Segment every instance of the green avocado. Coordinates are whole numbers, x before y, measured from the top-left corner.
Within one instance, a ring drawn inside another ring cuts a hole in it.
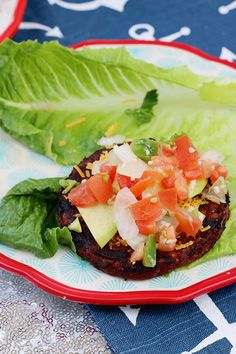
[[[201,193],[207,184],[207,179],[202,179],[200,180],[192,180],[188,185],[188,198],[192,198],[197,195]]]
[[[155,235],[152,235],[148,236],[146,243],[144,247],[144,255],[142,263],[145,267],[148,267],[153,268],[156,264],[156,239]]]
[[[79,233],[83,231],[82,230],[80,222],[78,218],[74,218],[76,219],[69,225],[68,224],[68,228],[69,230],[79,232]]]
[[[98,204],[93,206],[85,208],[77,207],[78,210],[96,241],[102,249],[107,243],[108,243],[117,232],[117,228],[113,220],[112,206],[104,204]]]
[[[141,159],[146,162],[150,160],[152,156],[153,156],[157,154],[157,141],[152,139],[144,138],[146,139],[138,139],[133,141],[130,146],[131,146],[132,151]]]

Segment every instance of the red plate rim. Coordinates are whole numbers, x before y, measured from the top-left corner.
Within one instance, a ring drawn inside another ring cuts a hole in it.
[[[236,69],[236,63],[230,62],[208,54],[200,50],[199,49],[183,43],[177,42],[165,42],[157,40],[148,40],[150,41],[144,40],[121,39],[119,40],[106,39],[104,40],[90,40],[84,41],[71,45],[71,47],[75,49],[80,48],[85,46],[100,45],[104,44],[105,45],[154,45],[170,47],[179,49],[185,51],[190,52],[205,59],[222,64],[223,64],[229,67]]]
[[[24,14],[26,8],[27,2],[27,0],[19,0],[15,10],[14,13],[14,17],[13,21],[7,28],[0,36],[0,42],[7,38],[11,38],[16,32],[19,26]]]
[[[90,304],[103,305],[118,305],[141,304],[173,304],[185,302],[191,300],[195,297],[207,292],[213,291],[236,282],[236,267],[201,281],[195,284],[179,290],[151,290],[120,292],[110,292],[87,290],[78,289],[63,284],[51,278],[29,266],[21,263],[0,253],[0,266],[4,269],[20,275],[47,292],[59,297],[73,301],[82,302]],[[114,45],[118,44],[123,45],[129,44],[142,45],[158,45],[171,47],[186,51],[211,61],[220,63],[230,67],[236,69],[236,63],[231,63],[213,56],[211,56],[193,47],[180,43],[175,42],[169,43],[158,41],[115,40],[90,40],[73,45],[72,48],[79,48],[85,46],[104,44]],[[20,3],[27,3],[24,0]]]
[[[78,289],[63,284],[50,278],[44,274],[27,265],[23,264],[0,253],[0,266],[6,270],[17,274],[23,277],[50,294],[72,301],[81,302],[97,305],[121,305],[144,304],[175,304],[185,302],[191,300],[197,296],[207,292],[213,291],[236,282],[236,268],[221,273],[217,275],[180,290],[147,290],[139,291],[117,292],[110,292],[87,290]]]

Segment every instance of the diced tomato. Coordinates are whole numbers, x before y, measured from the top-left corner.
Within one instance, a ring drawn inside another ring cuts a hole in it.
[[[146,235],[155,234],[157,231],[157,225],[155,221],[156,220],[150,219],[152,220],[137,220],[136,223],[138,227],[140,233],[144,235]]]
[[[136,180],[132,181],[130,177],[128,176],[122,175],[118,173],[117,172],[116,177],[117,181],[119,186],[121,189],[126,187],[129,188],[130,188],[136,184]]]
[[[88,181],[88,185],[93,194],[98,201],[100,203],[101,203],[105,204],[112,195],[113,194],[113,190],[111,180],[108,174],[106,175],[97,174],[91,177],[90,177]]]
[[[141,195],[144,190],[151,186],[152,181],[150,175],[149,177],[139,180],[135,185],[130,188],[130,191],[137,197]]]
[[[171,225],[172,226],[165,227],[161,229],[158,239],[158,250],[160,251],[169,252],[174,250],[175,248],[176,242],[177,242],[175,230],[173,226]]]
[[[215,167],[211,174],[210,179],[213,185],[219,177],[222,177],[227,178],[228,172],[226,168],[227,167],[222,166],[219,164],[215,164]]]
[[[160,175],[157,171],[153,170],[147,170],[145,171],[144,171],[142,176],[141,179],[142,180],[148,178],[152,179],[150,181],[150,187],[155,187],[155,185],[159,184],[160,179]]]
[[[104,165],[106,164],[102,165],[100,168],[100,172],[103,173],[107,173],[110,177],[112,184],[115,178],[117,167],[115,166]]]
[[[202,225],[202,222],[197,218],[193,215],[187,212],[182,209],[178,209],[176,213],[175,212],[175,216],[179,223],[178,228],[178,229],[180,232],[184,232],[187,236],[191,236],[195,237]]]
[[[90,189],[88,185],[88,181],[86,180],[78,186],[72,189],[68,195],[68,198],[71,204],[75,206],[82,207],[88,207],[93,205],[97,203],[97,201],[95,197]]]
[[[169,157],[174,156],[174,151],[166,146],[167,145],[162,145],[161,150],[161,151],[164,156]]]
[[[177,195],[179,200],[183,200],[187,198],[188,194],[188,189],[187,182],[184,177],[180,173],[176,171],[175,176],[175,187],[177,191]]]
[[[194,170],[199,168],[198,162],[199,156],[199,155],[192,143],[190,139],[187,135],[184,135],[176,139],[175,143],[176,147],[175,152],[175,156],[178,162],[179,168],[185,170]]]
[[[200,165],[199,164],[198,168],[197,168],[190,170],[185,170],[184,173],[184,177],[189,180],[201,179],[204,178],[203,175],[203,171]]]
[[[139,181],[146,180],[144,179],[150,178],[150,182],[148,187],[142,193],[143,198],[150,196],[157,193],[158,190],[160,190],[160,175],[157,171],[153,170],[145,170],[143,174]],[[146,191],[148,195],[145,195]],[[138,200],[138,197],[137,198]]]
[[[171,189],[166,189],[158,192],[158,194],[161,206],[164,208],[168,209],[170,211],[175,211],[177,207],[177,193],[176,188],[169,188]]]
[[[158,200],[158,195],[156,194],[150,197],[146,198],[145,198],[131,205],[130,204],[130,209],[135,220],[151,220],[149,219],[155,220],[160,218],[163,214],[163,209],[162,209],[159,201]]]
[[[175,167],[177,166],[177,161],[175,160],[174,155],[167,157],[168,156],[163,156],[157,155],[159,156],[154,156],[152,157],[153,165],[157,167],[162,166],[171,165]]]
[[[170,177],[164,178],[161,180],[161,184],[164,189],[166,189],[173,188],[175,185],[175,176],[173,175]]]
[[[176,157],[170,157],[168,158],[164,156],[156,156],[152,158],[153,164],[157,173],[159,173],[159,177],[160,181],[164,179],[165,178],[173,178],[174,173],[177,167],[177,162],[175,158]]]

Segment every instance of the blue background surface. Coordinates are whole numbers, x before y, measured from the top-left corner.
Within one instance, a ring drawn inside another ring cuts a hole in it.
[[[232,348],[232,344],[228,341],[227,337],[228,333],[227,329],[220,335],[218,340],[214,340],[212,344],[204,346],[201,350],[195,351],[190,351],[206,338],[210,336],[218,329],[205,315],[193,301],[183,304],[169,305],[142,306],[137,319],[136,326],[134,326],[119,308],[96,306],[88,306],[97,324],[101,329],[115,353],[144,354],[179,354],[187,352],[197,354],[236,354],[236,347]],[[236,285],[232,285],[223,289],[214,292],[210,294],[210,299],[214,301],[218,308],[223,314],[227,322],[233,326],[236,338]]]
[[[129,0],[125,5],[122,12],[103,6],[98,7],[96,10],[86,11],[73,11],[69,9],[65,9],[55,4],[51,6],[47,0],[29,0],[28,5],[24,19],[25,22],[35,22],[52,27],[57,26],[59,27],[64,37],[58,40],[65,45],[70,45],[87,39],[130,38],[129,33],[130,26],[143,23],[153,26],[155,33],[155,38],[159,38],[179,31],[181,27],[188,27],[191,31],[190,35],[181,37],[177,40],[199,48],[215,56],[220,56],[222,46],[235,53],[236,49],[236,11],[232,10],[226,16],[219,13],[218,8],[228,3],[221,0],[198,0],[194,1],[178,0]],[[37,38],[40,41],[51,40],[55,37],[45,37],[45,31],[39,30],[20,30],[15,37],[15,40],[20,41],[30,38],[33,39]],[[81,4],[95,2],[91,1],[66,0],[67,5],[76,3]],[[114,0],[109,3],[120,3],[120,0]]]

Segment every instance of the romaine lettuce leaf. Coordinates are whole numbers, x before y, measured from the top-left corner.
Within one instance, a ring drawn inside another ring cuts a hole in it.
[[[192,73],[187,67],[164,69],[155,66],[132,58],[124,48],[91,50],[85,49],[77,52],[61,46],[55,42],[41,44],[31,41],[23,42],[18,44],[8,40],[0,46],[0,124],[3,129],[29,147],[63,164],[74,164],[97,149],[97,142],[112,124],[116,123],[117,129],[116,134],[139,138],[152,136],[157,138],[161,133],[164,137],[177,132],[182,128],[182,124],[192,131],[192,122],[197,121],[198,128],[193,135],[198,135],[204,130],[204,135],[207,139],[217,124],[220,129],[226,124],[233,124],[235,109],[219,102],[234,103],[234,97],[222,95],[228,87],[224,82],[223,86],[217,84],[217,95],[207,95],[204,88],[210,80]],[[159,89],[159,101],[154,111],[154,118],[148,123],[137,126],[135,118],[125,114],[125,110],[139,108],[145,95],[151,89]],[[233,90],[236,85],[235,81],[229,83],[229,90]],[[202,100],[200,96],[209,96],[210,102]],[[211,120],[214,116],[214,128]],[[210,129],[206,137],[206,129]],[[211,86],[215,89],[214,81]]]
[[[45,258],[53,256],[57,252],[59,244],[65,245],[69,247],[75,252],[75,249],[70,232],[66,227],[62,228],[58,228],[57,211],[58,194],[60,189],[59,178],[46,178],[41,180],[29,179],[19,183],[9,191],[0,204],[0,241],[17,248],[30,251],[40,258]]]
[[[147,91],[156,88],[156,83],[145,75],[140,75],[128,69],[105,65],[101,63],[96,63],[76,55],[75,51],[61,46],[56,42],[40,44],[30,41],[17,44],[11,41],[5,41],[0,47],[0,124],[4,130],[31,148],[63,164],[70,164],[77,163],[83,156],[92,152],[97,148],[96,142],[113,123],[117,122],[118,130],[125,131],[130,127],[134,132],[137,127],[135,118],[126,116],[125,109],[139,107]]]
[[[120,67],[127,68],[134,71],[150,76],[160,79],[166,80],[186,87],[193,88],[197,89],[206,78],[195,74],[189,70],[187,66],[185,65],[178,67],[169,69],[165,69],[143,61],[133,58],[127,51],[125,47],[121,47],[114,49],[108,48],[96,49],[86,48],[86,47],[77,51],[77,56],[85,58],[95,62],[99,62],[108,65],[114,65]]]
[[[124,47],[119,47],[115,49],[111,48],[93,49],[85,47],[77,51],[77,56],[85,58],[95,62],[99,62],[108,65],[113,65],[125,68],[159,79],[168,81],[173,84],[174,83],[179,85],[197,90],[204,91],[201,94],[202,99],[208,100],[208,93],[209,95],[209,100],[225,103],[235,103],[236,80],[227,78],[211,77],[203,76],[192,72],[187,65],[184,65],[167,69],[133,58]],[[208,88],[209,90],[207,95]]]

